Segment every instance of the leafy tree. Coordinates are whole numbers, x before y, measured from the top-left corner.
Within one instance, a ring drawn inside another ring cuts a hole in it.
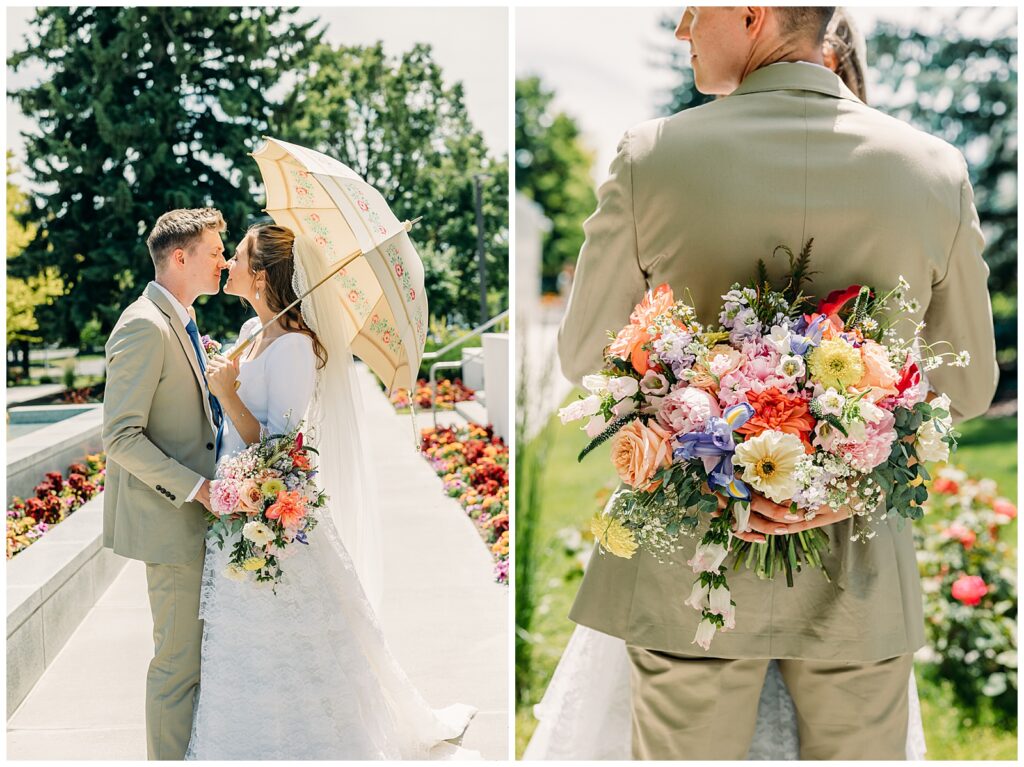
[[[54,267],[47,267],[42,270],[25,278],[14,277],[9,274],[6,283],[6,341],[9,352],[17,351],[15,360],[21,364],[25,377],[29,374],[28,348],[30,343],[38,342],[43,339],[38,335],[39,327],[35,314],[37,307],[51,304],[54,298],[63,294],[63,285]],[[12,154],[7,152],[6,213],[7,266],[9,273],[26,246],[34,236],[34,227],[21,225],[18,217],[29,208],[26,194],[11,181],[12,174],[17,170],[12,161]]]
[[[544,236],[542,258],[542,275],[547,283],[555,278],[565,264],[575,262],[584,240],[582,223],[596,208],[596,198],[590,173],[595,155],[583,145],[578,126],[573,118],[552,108],[553,92],[545,89],[538,76],[515,80],[515,157],[516,189],[540,205],[553,227]]]
[[[247,157],[279,105],[268,93],[284,74],[303,65],[320,36],[311,23],[295,24],[292,9],[229,7],[38,7],[26,46],[10,55],[9,65],[16,70],[33,62],[46,66],[47,79],[10,94],[39,128],[39,134],[26,136],[28,167],[37,194],[19,219],[36,230],[14,270],[21,277],[55,266],[69,293],[53,306],[39,308],[40,324],[46,339],[78,344],[80,329],[95,317],[108,332],[124,306],[134,299],[153,272],[144,237],[159,215],[172,208],[212,205],[223,211],[229,227],[228,241],[237,238],[258,211],[253,196],[259,178],[256,164]],[[218,334],[238,327],[243,311],[237,303],[217,299],[199,308],[203,331]]]
[[[879,82],[870,95],[878,108],[953,144],[965,154],[975,192],[975,201],[986,238],[984,257],[990,268],[989,288],[993,296],[997,344],[1002,371],[1001,391],[1016,391],[1017,346],[1016,323],[1017,268],[1017,30],[1009,30],[993,40],[964,35],[959,14],[935,35],[886,23],[878,24],[868,42],[868,58]]]
[[[308,69],[301,74],[272,123],[276,134],[339,159],[380,190],[400,219],[424,218],[412,234],[426,267],[432,315],[459,322],[480,321],[508,307],[508,229],[507,160],[492,158],[482,135],[469,118],[461,83],[447,84],[429,46],[420,43],[398,56],[388,56],[380,42],[369,46],[317,46]],[[490,295],[487,317],[480,317],[473,176],[486,174],[482,189],[487,280]]]

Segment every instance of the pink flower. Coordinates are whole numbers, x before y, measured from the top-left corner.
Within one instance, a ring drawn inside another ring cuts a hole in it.
[[[969,606],[975,606],[979,604],[982,598],[987,594],[989,590],[983,579],[979,576],[973,576],[961,575],[953,584],[951,590],[952,596],[963,604]]]
[[[711,416],[721,417],[721,409],[713,397],[705,390],[693,387],[683,387],[670,393],[662,399],[661,407],[657,414],[658,423],[675,434],[684,434],[701,429]]]
[[[222,479],[211,482],[210,493],[212,510],[214,514],[220,515],[224,515],[233,513],[238,504],[240,496],[239,487],[233,480]]]
[[[887,460],[890,454],[895,435],[894,427],[895,417],[890,411],[880,411],[884,413],[877,423],[865,423],[865,437],[864,441],[842,444],[839,449],[839,453],[857,470],[864,473],[869,472]]]
[[[1005,498],[997,498],[993,504],[993,510],[996,515],[1009,519],[1013,519],[1017,517],[1017,507],[1012,502]]]
[[[969,549],[976,541],[976,534],[971,530],[959,522],[954,522],[942,532],[942,536],[946,538],[958,540],[963,545],[965,549]]]

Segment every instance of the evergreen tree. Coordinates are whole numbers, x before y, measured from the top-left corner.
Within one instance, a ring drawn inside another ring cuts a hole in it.
[[[50,7],[38,8],[26,46],[8,58],[14,70],[33,62],[46,66],[47,76],[41,83],[11,93],[25,114],[39,125],[39,135],[26,135],[28,170],[37,193],[19,220],[37,229],[13,270],[24,277],[54,265],[64,282],[68,295],[52,306],[40,308],[39,317],[46,340],[77,344],[81,328],[95,318],[107,333],[124,307],[137,297],[153,272],[144,237],[159,215],[170,209],[211,205],[221,209],[228,223],[228,252],[260,210],[254,197],[259,179],[257,166],[246,154],[256,146],[279,105],[268,93],[288,72],[302,67],[319,36],[311,23],[295,24],[293,9],[229,7]],[[244,312],[236,302],[199,300],[198,314],[203,331],[219,335],[237,328]]]

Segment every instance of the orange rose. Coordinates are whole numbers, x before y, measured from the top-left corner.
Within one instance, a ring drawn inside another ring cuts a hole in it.
[[[805,451],[809,453],[814,452],[808,438],[815,428],[815,420],[809,412],[806,401],[798,396],[785,394],[773,387],[759,393],[747,392],[747,400],[756,413],[736,431],[745,436],[756,436],[767,430],[784,432],[799,437],[804,444]]]
[[[287,528],[295,529],[306,514],[306,500],[300,491],[279,491],[275,502],[266,511],[266,518],[271,519],[278,519],[283,526]]]
[[[860,348],[861,356],[865,372],[861,379],[855,384],[855,388],[861,391],[868,389],[866,398],[873,402],[877,402],[886,397],[896,395],[898,391],[897,384],[900,378],[899,372],[892,366],[885,348],[873,341],[866,341]]]
[[[242,482],[239,495],[239,507],[242,512],[248,515],[254,515],[262,512],[264,496],[260,484],[250,478]]]
[[[627,484],[639,490],[653,491],[661,483],[651,481],[657,471],[671,462],[670,432],[653,421],[647,426],[637,419],[621,429],[616,435],[612,443],[611,454],[613,464],[620,478]]]

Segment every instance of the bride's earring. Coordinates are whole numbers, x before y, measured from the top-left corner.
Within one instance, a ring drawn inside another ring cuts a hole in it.
[[[260,298],[259,290],[257,289],[255,293],[255,299],[258,301]]]

